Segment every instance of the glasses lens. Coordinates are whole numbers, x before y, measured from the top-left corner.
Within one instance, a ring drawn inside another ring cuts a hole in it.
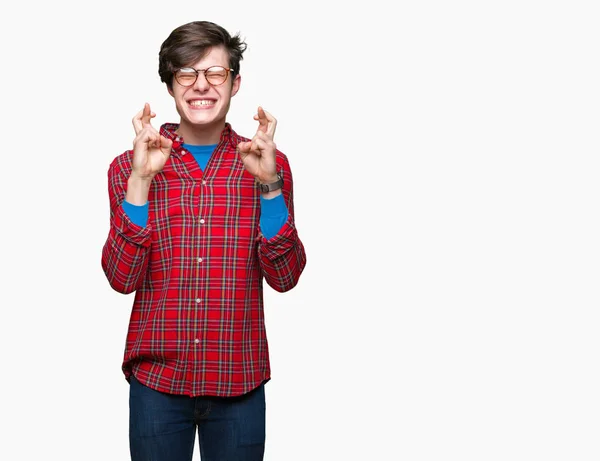
[[[189,86],[193,85],[196,79],[196,72],[192,69],[179,69],[175,74],[176,79],[179,84],[183,86]]]
[[[227,78],[228,73],[227,69],[222,67],[216,66],[215,67],[211,67],[206,70],[206,77],[209,83],[213,85],[218,85],[223,83]]]

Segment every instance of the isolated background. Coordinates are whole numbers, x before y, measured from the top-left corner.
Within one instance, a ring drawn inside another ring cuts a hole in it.
[[[155,125],[177,119],[172,102],[157,74],[157,50],[173,28],[193,20],[211,20],[243,35],[249,46],[241,65],[242,84],[228,118],[238,133],[250,136],[255,132],[254,112],[260,103],[278,118],[276,145],[289,156],[295,179],[296,221],[309,261],[298,287],[282,296],[266,288],[266,313],[273,379],[267,386],[268,426],[266,460],[599,460],[599,224],[598,218],[599,14],[593,1],[413,2],[324,2],[261,2],[24,2],[3,11],[0,28],[2,43],[2,223],[1,417],[4,429],[0,451],[2,460],[128,460],[128,388],[120,369],[132,297],[112,292],[101,271],[100,258],[109,223],[107,172],[111,160],[132,145],[131,117],[148,101],[157,115]]]

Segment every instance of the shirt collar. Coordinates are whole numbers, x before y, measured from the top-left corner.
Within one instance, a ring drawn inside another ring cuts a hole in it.
[[[160,134],[166,138],[172,140],[173,144],[172,148],[176,154],[180,155],[182,148],[182,144],[184,144],[184,138],[176,133],[176,131],[179,127],[179,124],[175,123],[166,123],[161,126],[160,130]],[[232,141],[234,138],[238,138],[236,134],[231,127],[230,123],[226,123],[221,135],[219,144],[222,142]]]

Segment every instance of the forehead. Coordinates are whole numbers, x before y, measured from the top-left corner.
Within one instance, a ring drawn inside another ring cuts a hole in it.
[[[204,57],[197,61],[191,64],[192,67],[197,68],[205,68],[218,65],[218,66],[229,67],[229,56],[224,46],[210,47]]]

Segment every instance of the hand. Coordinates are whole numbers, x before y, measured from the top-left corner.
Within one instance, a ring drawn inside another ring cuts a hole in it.
[[[238,153],[247,171],[255,177],[260,182],[264,184],[277,181],[276,156],[276,146],[273,140],[277,122],[275,118],[269,113],[259,106],[257,113],[253,118],[259,122],[258,130],[251,141],[240,142],[237,147]]]
[[[171,153],[172,141],[160,135],[158,131],[151,125],[150,120],[155,117],[155,113],[151,112],[149,104],[146,103],[143,109],[135,115],[132,121],[136,135],[133,143],[134,151],[132,169],[132,175],[137,178],[146,180],[151,179],[162,170]]]

